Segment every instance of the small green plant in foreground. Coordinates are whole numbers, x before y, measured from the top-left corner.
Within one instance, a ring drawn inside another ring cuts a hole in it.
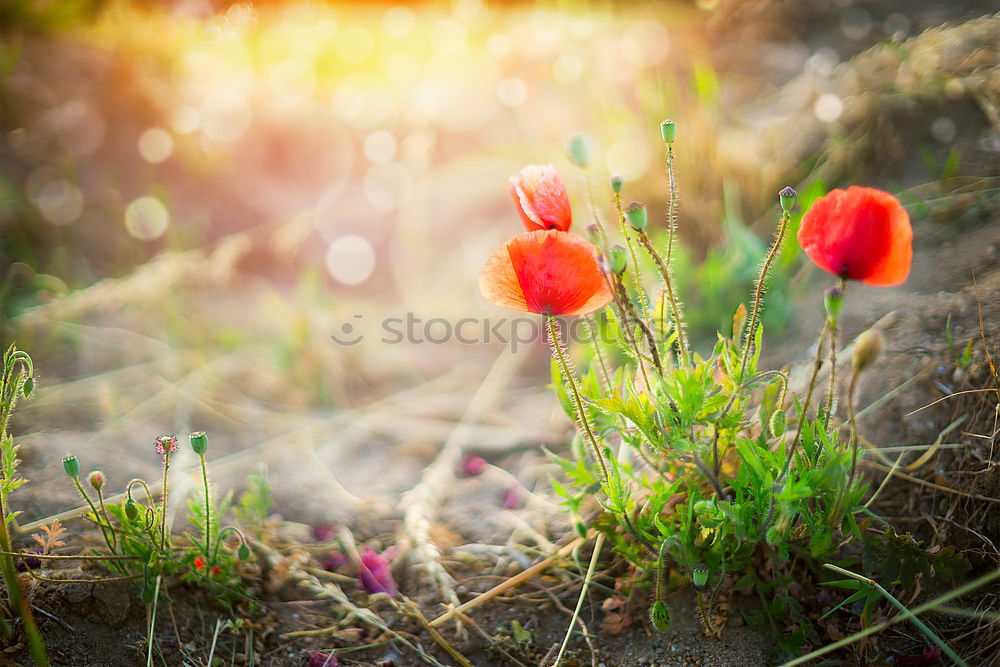
[[[238,562],[249,557],[250,553],[241,532],[233,526],[220,527],[218,520],[228,512],[231,502],[231,493],[216,501],[212,498],[205,455],[208,448],[207,434],[197,431],[189,436],[190,446],[200,459],[202,494],[189,499],[187,519],[195,531],[186,533],[175,545],[168,520],[170,458],[180,446],[175,435],[161,436],[154,441],[154,449],[164,462],[159,501],[147,482],[141,479],[130,480],[121,503],[107,503],[104,495],[105,477],[99,470],[89,473],[88,481],[96,501],[79,480],[80,467],[77,458],[70,455],[63,460],[64,470],[91,510],[83,516],[100,530],[110,557],[104,562],[112,571],[141,580],[140,597],[149,605],[166,590],[162,582],[165,577],[178,576],[206,586],[224,601],[232,601],[241,597],[240,579],[237,569]],[[223,547],[227,534],[234,534],[239,539],[235,549]],[[105,555],[95,549],[95,556]]]
[[[28,480],[17,476],[17,448],[8,430],[10,417],[19,398],[30,396],[34,390],[34,371],[31,358],[26,352],[18,350],[13,344],[4,353],[2,373],[0,377],[0,551],[0,561],[7,592],[7,611],[0,619],[0,632],[6,640],[13,638],[15,633],[10,621],[16,616],[20,617],[32,656],[38,665],[47,665],[48,661],[44,643],[36,625],[30,605],[19,582],[14,562],[9,529],[17,514],[9,509],[9,495]]]
[[[660,631],[669,628],[670,616],[663,599],[684,580],[692,583],[700,619],[709,634],[719,635],[723,622],[717,601],[736,589],[756,592],[765,622],[771,623],[788,653],[818,639],[792,584],[806,572],[820,582],[824,564],[836,560],[846,545],[860,541],[863,527],[858,521],[867,488],[858,475],[859,440],[852,406],[858,378],[879,354],[881,335],[871,330],[856,345],[850,372],[846,421],[837,419],[837,323],[848,278],[882,286],[904,281],[910,266],[912,234],[907,214],[892,195],[868,188],[839,189],[815,200],[796,234],[806,254],[840,281],[825,298],[827,313],[809,386],[804,395],[792,395],[785,371],[759,369],[764,292],[785,244],[798,194],[789,186],[778,194],[779,221],[746,306],[737,308],[731,331],[720,333],[707,357],[694,351],[685,326],[684,308],[673,272],[677,191],[673,168],[676,125],[666,120],[661,127],[670,191],[665,245],[653,240],[645,205],[622,206],[623,179],[610,179],[616,229],[605,229],[596,213],[588,230],[593,244],[570,233],[570,204],[564,185],[553,167],[529,166],[511,180],[514,203],[528,231],[510,239],[490,256],[479,280],[482,293],[492,303],[545,316],[552,352],[553,385],[564,410],[580,427],[572,459],[554,456],[569,483],[552,482],[574,516],[582,516],[595,495],[603,510],[592,523],[652,586],[651,624]],[[584,316],[590,336],[586,369],[577,375],[560,335],[559,316]],[[817,377],[828,351],[829,385],[817,388]],[[656,269],[654,286],[640,270],[644,254]]]

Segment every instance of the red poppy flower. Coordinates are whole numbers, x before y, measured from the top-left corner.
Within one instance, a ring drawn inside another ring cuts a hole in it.
[[[571,227],[572,216],[569,198],[564,184],[555,168],[551,165],[530,165],[523,168],[519,174],[510,178],[511,194],[518,211],[528,231],[552,229],[567,231]]]
[[[594,245],[579,237],[556,230],[545,230],[525,233],[514,236],[492,253],[481,273],[479,283],[482,294],[492,303],[516,310],[548,315],[581,315],[600,309],[612,300],[612,295],[606,279],[598,264],[598,250]]]
[[[816,200],[803,218],[798,234],[799,243],[808,256],[821,268],[837,276],[879,286],[894,285],[904,282],[909,274],[912,258],[912,230],[907,212],[893,195],[873,188],[852,186],[845,190],[836,189]]]

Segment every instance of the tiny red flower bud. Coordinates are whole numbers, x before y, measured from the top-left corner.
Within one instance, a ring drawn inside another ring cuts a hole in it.
[[[105,477],[101,471],[93,471],[88,475],[88,480],[90,484],[96,491],[100,492],[103,486],[105,481]]]

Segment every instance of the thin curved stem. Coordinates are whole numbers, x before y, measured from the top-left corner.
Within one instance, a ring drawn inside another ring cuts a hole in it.
[[[686,366],[689,362],[685,335],[680,308],[674,290],[669,268],[652,245],[645,230],[638,230],[636,235],[640,243],[651,257],[664,282],[667,297],[676,330],[680,364]]]
[[[210,552],[210,542],[212,530],[211,513],[211,506],[209,492],[209,484],[207,474],[207,468],[204,454],[199,454],[203,479],[205,500],[205,513],[204,542],[204,549],[206,558],[209,558]]]
[[[560,339],[558,326],[554,317],[546,315],[550,341],[553,354],[556,358],[566,382],[569,384],[580,423],[597,462],[601,470],[603,483],[606,489],[610,491],[610,475],[598,442],[594,433],[579,389],[568,361]]]
[[[772,263],[780,252],[786,232],[790,218],[788,212],[783,212],[772,244],[762,266],[755,286],[754,299],[745,339],[740,368],[739,381],[743,382],[743,376],[745,372],[755,338],[756,330],[759,323],[761,306],[766,282]]]

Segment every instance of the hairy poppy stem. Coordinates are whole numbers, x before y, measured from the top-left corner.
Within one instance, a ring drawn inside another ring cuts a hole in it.
[[[756,330],[759,323],[761,305],[765,289],[765,285],[772,263],[781,250],[790,218],[788,210],[783,210],[779,225],[769,252],[762,266],[755,286],[754,299],[749,322],[746,330],[745,339],[738,381],[742,383],[755,338]]]
[[[106,528],[111,528],[109,524],[107,527],[102,519],[102,515],[98,512],[96,507],[82,486],[77,475],[72,478],[79,493],[85,500],[93,513],[95,521],[100,529],[106,544],[113,553],[115,550],[112,546],[112,542],[108,535]],[[115,534],[112,527],[112,534]]]
[[[558,324],[553,316],[546,315],[550,341],[553,354],[560,366],[563,376],[569,385],[582,427],[601,470],[603,484],[606,489],[610,489],[610,475],[600,448],[586,412],[585,406],[560,338]]]
[[[836,392],[837,337],[837,323],[835,319],[829,322],[830,334],[830,375],[828,385],[824,417],[826,426],[829,427],[833,411]]]
[[[617,308],[623,331],[629,343],[635,351],[636,357],[636,363],[647,391],[651,391],[652,387],[647,374],[643,357],[637,341],[629,324],[630,316],[626,305],[623,301],[618,289],[618,284],[617,277],[612,274],[605,274],[605,278],[613,297],[613,302]]]
[[[624,305],[628,312],[629,317],[637,323],[642,330],[647,341],[653,363],[662,378],[663,370],[660,361],[655,339],[651,331],[644,320],[639,318],[633,304],[626,291],[622,280],[617,275],[614,280],[616,291],[621,301]]]
[[[688,355],[681,311],[674,290],[668,265],[661,258],[651,243],[645,230],[637,230],[636,234],[640,243],[651,256],[664,282],[667,296],[677,333],[677,340],[680,364],[686,366],[688,362]]]
[[[634,281],[638,297],[643,313],[643,317],[645,321],[650,321],[649,314],[647,308],[646,297],[642,285],[640,268],[632,240],[631,236],[628,232],[628,228],[623,208],[621,195],[620,192],[614,192],[614,201],[621,229],[622,234],[625,238],[627,247],[632,261],[634,272]]]
[[[669,264],[672,258],[672,249],[676,232],[677,212],[676,204],[678,196],[678,188],[676,180],[676,175],[674,167],[674,155],[672,143],[667,143],[666,158],[667,172],[670,194],[670,199],[668,203],[667,220],[668,241],[667,245],[666,262]]]
[[[205,520],[204,547],[206,558],[210,558],[210,543],[212,530],[211,507],[209,491],[209,483],[207,473],[207,467],[204,453],[199,454],[204,487],[205,501]]]
[[[588,329],[592,345],[600,366],[604,380],[604,387],[609,389],[612,385],[609,372],[599,343],[598,328],[597,324],[593,317],[588,315],[584,318],[587,324]]]
[[[163,475],[161,501],[162,506],[161,513],[161,550],[166,549],[168,544],[166,527],[167,517],[168,489],[168,476],[170,453],[168,449],[164,454],[163,469]]]

